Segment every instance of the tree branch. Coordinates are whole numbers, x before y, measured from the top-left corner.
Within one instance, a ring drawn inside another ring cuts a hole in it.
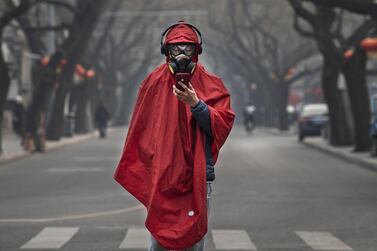
[[[28,31],[57,31],[61,30],[68,29],[73,25],[71,24],[66,23],[62,23],[61,24],[53,25],[39,26],[33,27],[29,27],[25,29]]]
[[[67,2],[60,1],[56,0],[42,0],[43,2],[44,3],[54,5],[58,7],[62,7],[73,13],[74,11],[75,13],[75,7]]]
[[[20,4],[17,6],[14,5],[13,1],[7,1],[6,4],[10,9],[5,12],[0,18],[0,30],[4,29],[4,28],[7,24],[11,22],[11,20],[23,14],[28,10],[34,5],[42,1],[40,0],[34,0],[36,1],[28,0],[21,0]]]

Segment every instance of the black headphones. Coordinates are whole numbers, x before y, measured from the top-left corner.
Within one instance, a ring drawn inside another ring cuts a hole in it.
[[[191,24],[181,20],[182,21],[178,21],[178,22],[171,25],[162,33],[160,44],[161,54],[168,56],[168,51],[167,47],[165,43],[165,38],[167,33],[173,28],[178,25],[182,24],[186,25],[190,27],[196,32],[200,39],[200,42],[198,48],[198,54],[201,54],[202,52],[202,38],[201,33],[195,26]]]

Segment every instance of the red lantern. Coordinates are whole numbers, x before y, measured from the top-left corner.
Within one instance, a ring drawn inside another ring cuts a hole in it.
[[[344,55],[343,53],[344,58],[349,59],[354,55],[354,51],[351,49],[348,50],[344,52]]]
[[[79,64],[77,64],[76,67],[76,74],[78,74],[80,76],[84,76],[86,71],[85,71],[84,67]]]
[[[373,59],[377,59],[377,38],[366,38],[361,41],[361,46],[367,53],[369,58]]]
[[[86,77],[88,78],[92,78],[96,75],[95,74],[94,70],[90,70],[86,71]]]
[[[377,38],[366,38],[361,41],[361,46],[365,51],[369,52],[373,52],[377,51]]]
[[[41,60],[41,63],[43,66],[47,66],[49,63],[49,57],[48,56],[44,56]]]
[[[292,78],[295,72],[294,68],[289,68],[286,73],[285,77],[283,78],[286,80],[288,80]]]
[[[68,62],[67,61],[64,57],[62,60],[61,58],[60,65],[64,65]]]

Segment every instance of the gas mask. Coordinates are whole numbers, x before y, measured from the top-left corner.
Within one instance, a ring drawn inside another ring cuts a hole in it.
[[[196,45],[191,43],[180,43],[176,44],[169,44],[168,46],[169,56],[171,60],[170,64],[169,64],[174,73],[193,73],[194,69],[195,69],[196,63],[192,62],[192,58],[195,53],[196,49]]]

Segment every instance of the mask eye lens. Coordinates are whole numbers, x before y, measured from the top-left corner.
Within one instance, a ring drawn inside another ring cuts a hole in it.
[[[179,45],[170,45],[170,53],[175,56],[179,55],[180,54],[180,50],[178,46]]]
[[[177,56],[180,54],[184,54],[187,56],[192,56],[194,53],[195,49],[195,45],[191,44],[172,44],[169,46],[169,50],[172,56]]]
[[[194,53],[195,46],[193,45],[186,45],[184,51],[185,55],[190,56]]]

